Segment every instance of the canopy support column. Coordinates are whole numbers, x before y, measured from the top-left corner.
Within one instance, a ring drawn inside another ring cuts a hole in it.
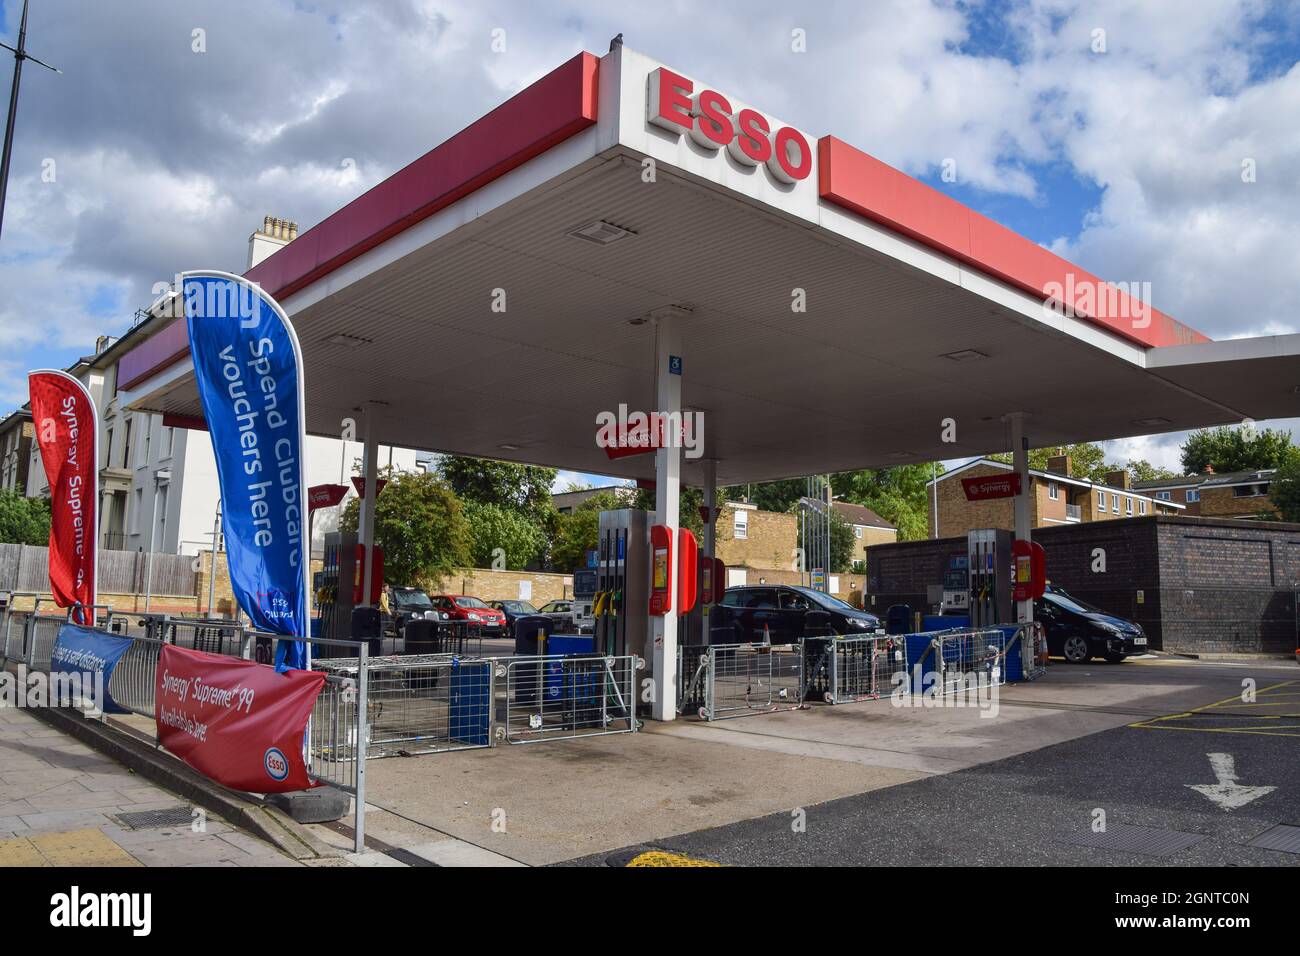
[[[369,606],[373,583],[373,554],[378,451],[377,439],[379,408],[374,402],[367,402],[363,410],[363,493],[361,497],[358,527],[359,537],[363,550],[363,585],[360,605]]]
[[[668,527],[673,545],[671,568],[673,600],[671,610],[665,615],[651,616],[652,662],[655,695],[652,710],[655,719],[667,721],[675,719],[677,698],[676,678],[679,610],[675,599],[678,585],[676,568],[681,565],[677,549],[681,463],[680,433],[672,431],[677,425],[666,425],[659,432],[659,446],[656,452],[656,506],[654,524]],[[680,316],[669,312],[655,318],[656,340],[656,390],[657,410],[665,424],[680,422],[682,381]]]

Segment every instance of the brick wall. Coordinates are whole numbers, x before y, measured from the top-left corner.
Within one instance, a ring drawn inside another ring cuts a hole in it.
[[[798,535],[796,515],[744,508],[748,513],[747,538],[736,539],[734,516],[737,508],[729,503],[722,506],[717,525],[716,556],[729,565],[768,570],[790,570],[794,568]]]
[[[1297,645],[1296,591],[1300,589],[1300,525],[1187,517],[1144,517],[1037,528],[1032,537],[1045,548],[1049,580],[1103,610],[1141,623],[1155,648],[1186,653],[1231,652],[1291,653]],[[926,606],[926,584],[939,583],[949,555],[965,554],[965,537],[876,546],[868,550],[867,607],[880,612],[893,603],[909,603],[915,610]],[[1105,553],[1105,571],[1094,570],[1097,548]]]
[[[1259,515],[1277,515],[1277,509],[1268,495],[1237,497],[1231,487],[1203,488],[1201,492],[1198,513],[1208,517],[1243,517]]]

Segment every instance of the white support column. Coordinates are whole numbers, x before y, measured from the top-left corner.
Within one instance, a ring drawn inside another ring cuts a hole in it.
[[[362,604],[368,606],[372,587],[372,553],[374,541],[374,527],[377,478],[378,444],[377,440],[379,409],[374,403],[367,403],[363,411],[363,463],[364,493],[361,499],[358,528],[360,543],[363,547],[365,555],[362,578]]]
[[[1016,412],[1007,416],[1010,425],[1013,461],[1013,466],[1020,479],[1021,492],[1014,499],[1014,537],[1018,540],[1031,541],[1031,496],[1033,492],[1028,471],[1028,439],[1024,432],[1025,412]],[[1033,601],[1017,601],[1016,618],[1018,623],[1027,623],[1033,620]]]
[[[655,695],[652,713],[655,719],[667,721],[675,719],[677,690],[676,685],[678,604],[676,597],[679,560],[677,545],[681,460],[679,435],[665,433],[663,445],[656,451],[656,507],[654,524],[667,526],[673,542],[672,581],[673,593],[672,610],[664,616],[651,616],[652,659],[650,663],[655,684]],[[680,316],[667,314],[656,318],[656,395],[657,411],[673,420],[680,416],[683,370],[679,363],[674,373],[673,366],[681,361],[681,343]]]

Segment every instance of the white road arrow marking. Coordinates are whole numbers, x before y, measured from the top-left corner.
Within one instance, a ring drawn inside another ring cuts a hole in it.
[[[1231,811],[1275,790],[1276,786],[1245,786],[1238,783],[1233,755],[1224,753],[1208,753],[1208,758],[1218,783],[1212,785],[1204,784],[1186,784],[1190,788],[1201,793],[1225,811]]]

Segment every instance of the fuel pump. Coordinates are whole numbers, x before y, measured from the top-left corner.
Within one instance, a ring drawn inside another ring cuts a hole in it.
[[[1012,532],[1004,529],[972,529],[968,534],[969,610],[972,628],[988,627],[1014,622],[1012,611]]]

